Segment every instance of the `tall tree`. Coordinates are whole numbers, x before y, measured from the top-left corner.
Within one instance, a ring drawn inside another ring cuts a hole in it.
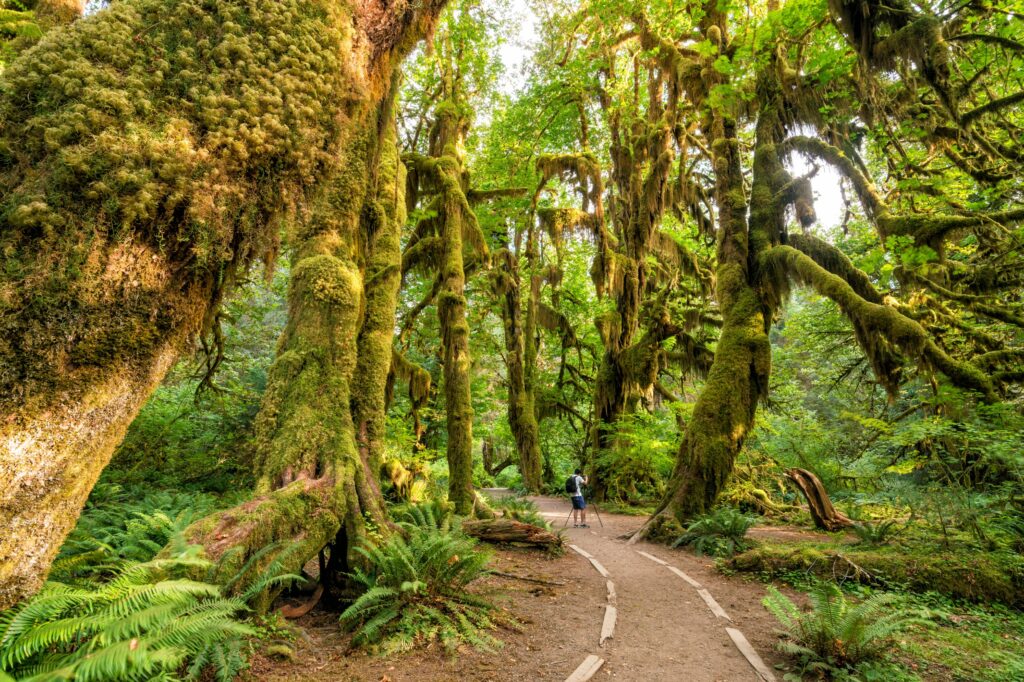
[[[975,211],[950,203],[951,197],[933,188],[903,187],[900,210],[883,199],[857,149],[861,117],[875,124],[872,141],[901,152],[908,167],[917,165],[909,152],[934,134],[922,129],[899,131],[898,118],[907,114],[909,92],[930,91],[923,104],[931,125],[944,125],[957,131],[957,140],[986,171],[985,161],[1013,165],[1015,146],[999,131],[972,131],[970,121],[999,111],[1016,125],[1021,112],[1009,110],[1021,93],[1004,95],[986,73],[991,65],[954,77],[956,54],[944,37],[988,47],[985,40],[962,34],[963,25],[1005,24],[999,12],[962,4],[942,17],[901,4],[866,16],[860,3],[830,2],[831,18],[822,7],[795,3],[752,10],[715,3],[705,4],[695,27],[705,40],[691,49],[664,38],[645,22],[637,22],[641,39],[680,74],[695,74],[688,92],[702,112],[701,132],[713,163],[715,203],[718,211],[716,298],[724,320],[712,367],[684,435],[674,476],[653,527],[666,517],[684,520],[710,508],[728,479],[735,457],[751,429],[758,401],[766,396],[771,367],[768,328],[791,285],[804,285],[833,300],[853,324],[856,336],[877,377],[892,394],[898,390],[906,363],[943,375],[955,385],[975,391],[983,401],[998,400],[1000,387],[1020,379],[1011,373],[988,373],[983,369],[992,351],[950,335],[951,305],[964,304],[964,313],[1007,324],[995,337],[1011,356],[1019,352],[1017,303],[994,300],[1018,287],[1012,276],[994,284],[981,298],[943,288],[937,280],[973,289],[979,269],[1020,262],[1019,231],[1009,227],[1024,218],[1024,209],[1005,204],[1015,194],[964,169],[950,172],[950,186],[972,187],[989,195]],[[903,262],[892,290],[886,294],[839,250],[809,232],[816,219],[808,177],[793,177],[783,162],[794,150],[834,166],[853,187],[881,245]],[[921,299],[917,283],[923,276],[933,301],[922,306],[899,301]],[[856,58],[836,46],[829,18],[841,30]],[[753,157],[743,153],[744,120],[753,125]],[[927,158],[922,162],[928,176],[947,171]],[[894,83],[876,75],[893,67],[902,77]],[[946,257],[952,243],[967,249],[966,257]],[[795,216],[799,233],[787,231],[787,215]],[[921,307],[945,311],[930,322]],[[956,100],[983,102],[964,112]],[[753,170],[749,191],[743,172],[747,162]],[[754,95],[750,105],[737,95],[745,88]],[[860,102],[848,96],[853,88],[864,88]],[[930,264],[925,270],[914,266],[915,257]],[[744,73],[753,73],[751,82],[740,83]],[[749,55],[751,71],[742,68]]]
[[[449,470],[449,498],[458,513],[467,514],[473,510],[476,498],[472,483],[473,461],[473,407],[471,391],[472,360],[466,309],[466,280],[476,271],[490,266],[491,250],[477,217],[475,206],[481,202],[517,193],[513,190],[485,190],[472,186],[467,160],[467,139],[472,121],[474,105],[493,90],[493,76],[500,63],[488,51],[494,47],[489,21],[478,0],[464,0],[453,5],[435,36],[433,53],[424,58],[418,85],[422,93],[417,102],[421,110],[410,144],[415,149],[419,141],[419,134],[428,120],[425,155],[411,153],[405,157],[410,165],[409,209],[418,206],[425,217],[416,225],[403,256],[403,270],[418,268],[435,272],[434,284],[422,303],[412,312],[417,313],[428,303],[436,303],[441,340],[447,436],[446,452]]]
[[[292,448],[264,450],[260,488],[273,499],[292,498],[258,524],[241,510],[204,525],[210,550],[276,538],[282,526],[319,528],[305,540],[310,548],[334,538],[355,481],[352,465],[336,466],[339,454],[356,452],[348,418],[339,415],[308,434],[301,431],[322,380],[345,409],[356,353],[362,283],[356,238],[368,183],[352,169],[373,169],[372,154],[381,150],[379,105],[387,96],[394,67],[434,21],[443,1],[420,4],[304,1],[256,5],[160,0],[126,0],[51,34],[6,69],[0,103],[0,245],[6,261],[0,287],[0,409],[6,416],[0,430],[0,528],[0,609],[37,590],[124,430],[181,351],[214,320],[220,301],[254,260],[272,262],[282,223],[298,224],[291,316],[261,420],[261,441],[277,445],[290,438]],[[307,505],[327,497],[336,505],[319,517]],[[237,532],[216,536],[231,519]]]

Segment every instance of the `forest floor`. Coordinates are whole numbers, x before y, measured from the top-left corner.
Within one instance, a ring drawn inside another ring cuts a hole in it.
[[[502,548],[495,551],[494,570],[557,584],[544,584],[490,575],[479,589],[519,621],[519,629],[496,633],[505,645],[495,653],[464,649],[452,656],[438,647],[385,658],[349,649],[349,636],[339,629],[336,614],[315,611],[295,623],[303,633],[296,643],[296,659],[291,662],[272,661],[257,654],[249,674],[252,679],[279,681],[317,680],[391,682],[428,682],[457,679],[498,681],[565,680],[591,654],[605,660],[594,679],[707,682],[756,681],[761,679],[730,638],[726,626],[740,630],[769,669],[782,660],[774,650],[776,623],[760,604],[766,590],[761,583],[723,576],[715,570],[712,560],[650,544],[627,545],[623,536],[640,527],[643,517],[592,513],[589,528],[573,528],[571,522],[565,530],[567,552],[551,559],[532,549]],[[533,499],[557,531],[562,528],[568,509],[567,499],[539,497]],[[617,618],[612,638],[599,645],[608,600],[608,580],[614,583]],[[700,592],[668,566],[682,572],[704,588],[730,620],[715,615]],[[567,546],[572,545],[591,557],[609,574],[607,580],[590,559]]]

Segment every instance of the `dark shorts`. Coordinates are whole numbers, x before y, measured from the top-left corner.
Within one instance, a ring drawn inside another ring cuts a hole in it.
[[[572,504],[573,509],[582,510],[586,508],[586,504],[583,496],[571,496]]]

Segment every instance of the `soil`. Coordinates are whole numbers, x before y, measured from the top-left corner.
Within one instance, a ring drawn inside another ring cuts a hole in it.
[[[624,537],[643,523],[643,518],[601,513],[600,523],[592,508],[588,518],[592,528],[565,528],[566,541],[593,555],[609,572],[616,589],[618,618],[613,639],[598,646],[607,595],[606,581],[587,559],[573,551],[552,559],[532,549],[496,548],[493,569],[563,585],[546,585],[491,575],[476,588],[518,619],[521,628],[494,633],[505,643],[496,653],[464,649],[453,658],[438,647],[384,659],[349,649],[349,637],[339,629],[336,614],[316,611],[294,622],[304,634],[297,642],[295,662],[274,661],[257,654],[249,674],[251,679],[282,681],[438,682],[459,679],[488,681],[565,680],[588,655],[595,654],[606,661],[593,680],[720,682],[755,682],[760,679],[726,634],[725,625],[740,629],[770,669],[782,660],[774,650],[776,623],[760,603],[766,591],[762,584],[719,574],[710,559],[696,557],[692,553],[644,543],[627,546]],[[664,567],[638,554],[637,549],[663,559],[701,583],[732,618],[732,624],[713,615],[695,589]],[[534,499],[557,530],[561,529],[569,508],[567,500],[540,496]]]

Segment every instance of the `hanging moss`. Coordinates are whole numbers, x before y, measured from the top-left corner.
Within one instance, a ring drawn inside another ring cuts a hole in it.
[[[508,378],[508,421],[515,440],[523,483],[528,490],[539,492],[541,488],[541,455],[537,411],[533,387],[529,381],[527,362],[526,355],[527,351],[522,324],[518,260],[507,248],[496,253],[497,267],[495,273],[495,292],[499,298],[504,332]]]

